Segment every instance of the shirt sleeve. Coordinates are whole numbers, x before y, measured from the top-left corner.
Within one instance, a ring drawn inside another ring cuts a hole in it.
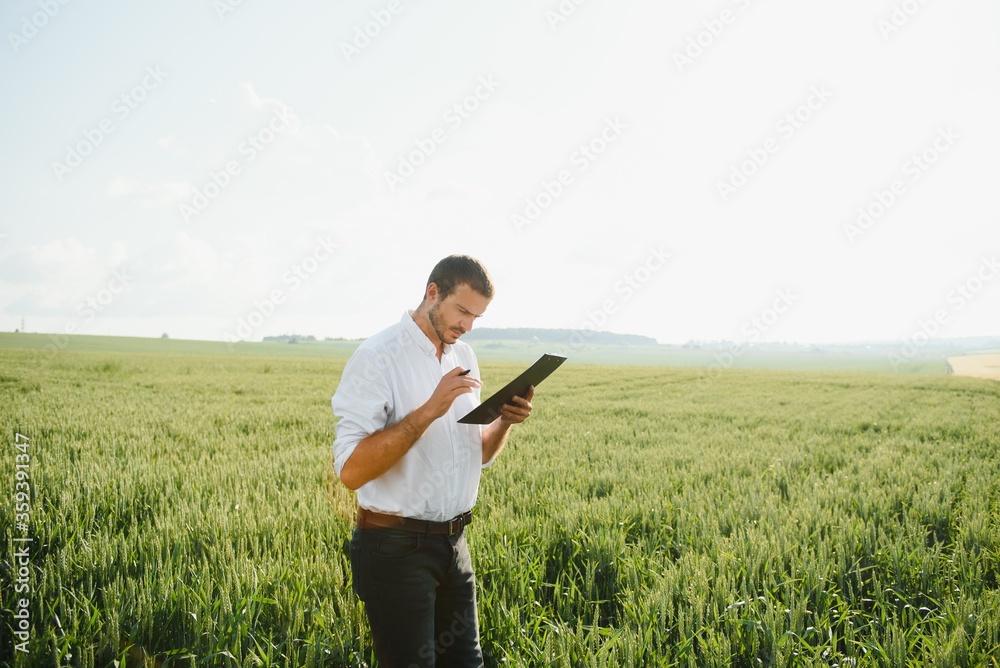
[[[496,458],[496,454],[495,456],[486,462],[481,464],[481,469],[485,469],[491,466]],[[483,426],[479,424],[480,432],[480,440],[482,440],[482,435],[485,430]]]
[[[364,349],[358,349],[345,366],[337,389],[331,401],[333,412],[337,419],[333,449],[335,471],[339,477],[344,465],[353,453],[359,442],[368,436],[386,427],[393,406],[391,389],[385,365],[379,363],[378,354]]]

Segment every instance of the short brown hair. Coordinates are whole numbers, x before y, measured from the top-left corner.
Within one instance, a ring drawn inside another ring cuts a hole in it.
[[[432,270],[425,287],[425,298],[427,288],[432,283],[438,286],[440,300],[450,295],[459,285],[465,284],[486,298],[492,299],[494,290],[492,281],[485,267],[477,260],[467,255],[451,255],[439,261]]]

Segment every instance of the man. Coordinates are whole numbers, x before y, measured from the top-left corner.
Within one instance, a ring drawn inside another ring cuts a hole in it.
[[[338,419],[333,449],[336,472],[347,487],[358,492],[358,523],[350,543],[354,590],[364,603],[380,668],[483,666],[475,599],[475,580],[464,532],[477,496],[481,469],[489,465],[504,447],[511,427],[530,417],[533,390],[503,407],[501,416],[488,426],[460,424],[456,421],[479,404],[479,367],[473,350],[459,339],[485,311],[493,296],[493,284],[484,267],[472,257],[455,255],[442,259],[430,273],[419,308],[403,314],[401,321],[366,340],[347,362],[331,405]]]

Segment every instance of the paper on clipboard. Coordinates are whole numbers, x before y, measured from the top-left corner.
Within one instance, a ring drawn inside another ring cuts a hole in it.
[[[496,392],[476,408],[458,420],[459,423],[470,424],[489,424],[501,415],[501,406],[511,402],[514,396],[522,396],[527,393],[529,386],[537,386],[565,361],[567,357],[551,354],[543,354],[534,364],[512,381]]]

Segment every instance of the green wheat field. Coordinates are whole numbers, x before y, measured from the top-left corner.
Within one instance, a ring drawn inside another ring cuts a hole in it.
[[[533,418],[515,430],[505,453],[485,474],[469,539],[478,577],[481,632],[487,666],[692,666],[1000,666],[1000,383],[940,375],[730,369],[707,375],[705,369],[577,364],[571,360],[537,389]],[[330,457],[335,422],[329,404],[350,347],[319,356],[297,346],[226,346],[94,338],[46,351],[38,339],[24,334],[0,336],[0,467],[3,600],[0,615],[0,664],[18,666],[374,666],[362,607],[351,591],[348,550],[355,499],[335,478]],[[523,363],[483,361],[484,392],[499,387],[523,367]],[[28,504],[26,530],[17,519],[21,502]]]

